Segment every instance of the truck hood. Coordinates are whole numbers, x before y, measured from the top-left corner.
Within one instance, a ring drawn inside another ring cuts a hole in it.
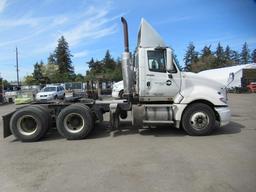
[[[200,75],[201,74],[197,74],[192,72],[182,72],[181,74],[183,78],[184,80],[185,78],[186,83],[198,84],[203,85],[214,88],[218,90],[222,88],[225,88],[225,85],[212,79],[208,78],[205,77]]]
[[[223,103],[223,102],[219,99],[224,98],[224,102],[227,101],[227,97],[225,85],[223,84],[208,78],[202,76],[198,74],[190,72],[183,72],[181,73],[182,79],[180,95],[184,97],[183,98],[182,102],[185,103],[189,103],[199,99],[204,100],[210,101],[213,104],[217,106],[218,105],[226,105],[226,102]]]

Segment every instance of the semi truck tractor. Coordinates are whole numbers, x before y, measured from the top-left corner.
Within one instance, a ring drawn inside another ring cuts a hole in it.
[[[129,49],[128,28],[127,21],[122,16],[121,21],[123,26],[124,38],[124,51],[122,54],[122,70],[124,89],[124,99],[103,101],[93,100],[76,97],[69,98],[63,101],[52,101],[36,103],[18,109],[8,114],[3,116],[3,133],[5,138],[12,134],[18,139],[25,142],[37,141],[44,137],[44,136],[49,129],[56,127],[60,135],[70,140],[77,139],[83,139],[87,137],[93,129],[96,121],[103,121],[103,114],[108,112],[110,116],[109,120],[110,130],[115,130],[119,128],[120,118],[124,119],[128,117],[128,112],[131,114],[132,128],[138,130],[146,126],[165,124],[171,127],[182,128],[187,134],[195,136],[201,136],[210,134],[217,127],[221,127],[229,123],[231,113],[227,103],[227,95],[225,86],[214,81],[190,72],[182,72],[175,62],[172,49],[168,47],[162,38],[153,28],[150,24],[143,19],[141,21],[136,48],[133,55]]]

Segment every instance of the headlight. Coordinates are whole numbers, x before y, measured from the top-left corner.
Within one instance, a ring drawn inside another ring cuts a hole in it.
[[[217,93],[222,97],[219,98],[220,100],[221,101],[226,104],[227,104],[227,99],[228,101],[227,96],[227,89],[225,88],[221,88],[221,90]]]

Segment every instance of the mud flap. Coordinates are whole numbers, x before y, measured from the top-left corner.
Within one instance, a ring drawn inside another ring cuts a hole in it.
[[[5,138],[11,135],[12,135],[10,128],[10,120],[12,116],[14,113],[15,112],[12,112],[7,114],[3,116],[2,115],[3,123],[3,137]]]

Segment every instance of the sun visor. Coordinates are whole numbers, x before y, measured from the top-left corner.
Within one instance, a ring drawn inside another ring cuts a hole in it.
[[[152,26],[144,19],[142,18],[140,27],[138,35],[138,41],[137,46],[140,47],[167,47],[161,36],[160,36],[158,32],[156,32]]]

